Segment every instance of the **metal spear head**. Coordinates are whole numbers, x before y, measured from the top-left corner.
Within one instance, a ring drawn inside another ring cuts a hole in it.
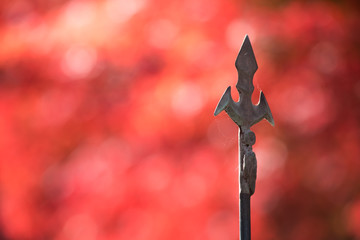
[[[271,125],[274,125],[274,121],[268,104],[264,95],[261,91],[258,105],[253,105],[251,101],[251,96],[254,90],[253,77],[258,68],[254,53],[248,36],[246,35],[239,53],[235,62],[235,65],[238,72],[238,81],[236,85],[240,98],[238,102],[234,102],[231,96],[231,87],[229,86],[220,100],[215,110],[214,115],[218,115],[223,110],[225,110],[232,120],[240,127],[250,128],[253,125],[265,118]]]

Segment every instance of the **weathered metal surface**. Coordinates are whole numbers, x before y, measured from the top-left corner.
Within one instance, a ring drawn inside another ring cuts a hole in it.
[[[214,115],[218,115],[221,111],[225,110],[232,120],[239,126],[239,173],[240,227],[240,240],[251,240],[250,223],[250,197],[255,193],[255,187],[257,171],[257,162],[255,154],[252,150],[252,145],[254,145],[256,140],[255,134],[250,129],[250,127],[265,118],[271,125],[275,124],[269,107],[264,94],[261,91],[258,105],[253,105],[251,101],[251,96],[254,90],[253,81],[253,76],[258,68],[253,50],[248,36],[246,35],[243,43],[235,63],[236,68],[238,72],[238,80],[236,87],[239,93],[239,102],[234,102],[231,96],[231,86],[228,87],[216,107]]]

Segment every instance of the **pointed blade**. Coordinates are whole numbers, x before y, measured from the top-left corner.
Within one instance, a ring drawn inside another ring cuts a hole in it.
[[[273,126],[275,125],[274,121],[270,108],[263,92],[261,90],[260,95],[260,97],[259,104],[257,105],[260,111],[264,112],[264,118]]]
[[[235,65],[238,72],[238,82],[236,86],[237,90],[238,88],[239,93],[243,92],[252,93],[254,89],[253,82],[253,77],[258,68],[258,67],[252,47],[249,39],[248,35],[246,35],[242,45],[239,53],[235,62]]]
[[[231,96],[231,87],[229,86],[224,93],[217,106],[214,113],[214,116],[216,116],[227,107],[228,107],[232,99]]]

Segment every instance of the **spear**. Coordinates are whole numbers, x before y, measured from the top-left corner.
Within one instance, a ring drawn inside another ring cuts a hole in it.
[[[250,209],[250,197],[254,194],[257,171],[257,162],[255,154],[252,150],[252,145],[254,145],[256,140],[255,134],[249,128],[264,118],[274,127],[274,121],[270,109],[263,92],[260,92],[260,97],[258,105],[253,105],[251,101],[251,96],[254,90],[253,81],[253,76],[258,68],[253,50],[248,36],[246,35],[235,63],[238,74],[238,80],[236,87],[239,93],[239,102],[234,102],[231,96],[231,86],[228,87],[216,107],[214,115],[217,116],[223,109],[239,127],[239,195],[240,240],[251,240]]]

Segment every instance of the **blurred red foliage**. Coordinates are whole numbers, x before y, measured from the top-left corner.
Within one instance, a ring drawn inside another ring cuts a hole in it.
[[[359,5],[354,1],[303,1],[273,0],[239,1],[201,0],[170,1],[160,0],[34,1],[14,0],[0,2],[0,147],[1,151],[0,238],[13,240],[32,239],[127,239],[136,240],[163,239],[226,240],[238,239],[237,128],[225,114],[213,118],[214,108],[226,87],[236,83],[235,59],[245,34],[249,34],[259,65],[254,84],[265,92],[273,113],[276,124],[274,129],[264,121],[253,128],[258,138],[254,147],[259,161],[257,190],[252,199],[252,234],[254,240],[360,239],[360,57],[360,24]],[[255,103],[260,93],[257,89],[253,98]]]

